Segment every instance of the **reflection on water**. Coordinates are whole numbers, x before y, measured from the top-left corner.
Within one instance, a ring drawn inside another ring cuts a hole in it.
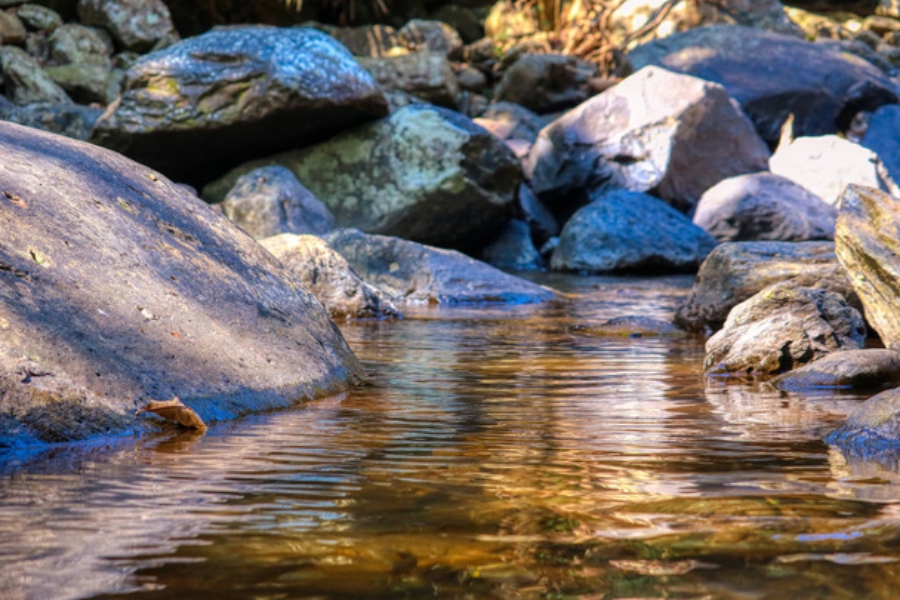
[[[785,395],[764,387],[705,385],[701,376],[702,340],[604,338],[587,334],[582,326],[625,314],[668,317],[688,289],[690,279],[633,280],[553,277],[550,283],[567,293],[560,303],[515,307],[417,307],[403,321],[347,324],[343,331],[369,371],[369,384],[346,395],[312,402],[296,409],[213,426],[206,433],[108,442],[7,459],[0,480],[0,597],[12,599],[121,598],[543,598],[895,598],[900,573],[900,459],[865,460],[844,456],[818,440],[861,399],[851,395]]]

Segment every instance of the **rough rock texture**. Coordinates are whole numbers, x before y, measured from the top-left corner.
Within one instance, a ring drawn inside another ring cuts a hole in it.
[[[509,102],[494,102],[489,107],[479,118],[474,119],[475,122],[489,130],[493,134],[502,139],[521,139],[533,143],[539,134],[541,129],[548,124],[548,117],[538,115],[523,106]]]
[[[268,250],[311,291],[328,310],[332,317],[352,319],[363,318],[396,317],[401,315],[389,298],[382,292],[361,279],[343,257],[321,238],[311,235],[280,234],[260,241],[262,245]]]
[[[836,352],[828,355],[814,362],[779,376],[772,383],[779,389],[785,391],[804,391],[819,388],[843,388],[868,389],[886,387],[891,384],[900,384],[900,352],[886,349],[864,349]]]
[[[265,409],[287,406],[302,398],[335,393],[362,374],[360,366],[322,306],[262,248],[196,198],[149,169],[102,148],[15,125],[0,123],[0,220],[16,224],[5,230],[0,262],[0,447],[87,438],[93,435],[151,429],[150,423],[134,418],[134,410],[152,399],[168,399],[176,394],[207,423]]]
[[[53,31],[48,40],[51,60],[55,65],[80,64],[88,64],[111,68],[112,62],[110,54],[111,49],[94,29],[75,23],[63,25]]]
[[[291,171],[283,167],[275,165],[254,170],[240,177],[221,204],[224,214],[252,237],[257,240],[285,233],[321,235],[335,228],[335,220],[329,209],[298,181]]]
[[[460,114],[434,106],[419,104],[401,108],[386,119],[361,126],[311,148],[281,154],[244,165],[203,189],[203,198],[215,203],[241,174],[265,164],[280,164],[287,167],[321,200],[331,209],[340,225],[446,247],[475,247],[494,234],[510,212],[521,177],[519,161],[501,142]]]
[[[861,145],[873,151],[881,159],[882,163],[893,181],[900,181],[900,105],[887,105],[881,107],[870,117],[865,134],[861,141]]]
[[[770,160],[771,172],[791,180],[815,194],[827,203],[839,207],[841,197],[847,185],[852,183],[876,188],[893,193],[900,190],[874,152],[849,140],[832,135],[826,136],[796,138],[787,145],[781,144]]]
[[[727,177],[767,169],[769,152],[747,118],[734,104],[721,86],[692,77],[672,73],[656,67],[649,67],[638,72],[565,114],[542,130],[529,156],[526,169],[532,188],[551,210],[563,212],[560,208],[583,205],[592,190],[618,188],[640,191],[656,190],[658,195],[680,209],[690,209],[707,189]]]
[[[492,302],[531,303],[551,300],[556,296],[551,290],[511,275],[453,250],[440,249],[388,236],[365,234],[357,230],[345,229],[326,235],[324,239],[343,256],[363,279],[391,296],[396,301],[425,301],[433,303],[475,303]]]
[[[716,245],[716,240],[703,230],[692,224],[688,218],[659,199],[637,192],[617,190],[595,196],[594,201],[577,211],[565,225],[561,234],[559,244],[552,256],[550,265],[553,270],[601,272],[623,270],[695,270]]]
[[[900,349],[900,200],[878,190],[852,185],[846,189],[842,200],[843,206],[838,216],[835,234],[836,253],[865,309],[866,318],[887,348]]]
[[[108,84],[111,72],[111,68],[85,63],[44,67],[44,72],[74,100],[79,103],[84,104],[97,103],[105,105],[115,100],[116,96],[110,97],[109,92],[110,88]]]
[[[533,242],[530,228],[527,222],[515,219],[509,221],[501,230],[497,238],[485,247],[482,253],[482,257],[485,262],[502,269],[523,270],[535,270],[543,267],[543,260]]]
[[[707,231],[719,241],[800,241],[833,239],[837,210],[804,188],[788,179],[769,173],[755,173],[743,175],[723,180],[705,192],[696,207],[693,222]]]
[[[140,53],[149,51],[162,42],[173,41],[178,38],[168,8],[162,0],[78,0],[78,13],[80,21],[85,25],[92,25],[104,28],[110,32],[123,49]]]
[[[454,57],[461,53],[463,42],[455,29],[446,23],[437,20],[421,19],[410,19],[398,32],[399,38],[404,45],[411,50],[416,51],[426,50],[430,52],[440,53],[446,56]]]
[[[206,181],[245,160],[331,135],[344,128],[387,113],[387,104],[375,81],[353,59],[349,53],[329,36],[309,28],[284,29],[246,26],[215,30],[143,57],[126,72],[126,89],[119,103],[112,105],[97,125],[91,139],[160,170],[174,178],[190,182]]]
[[[688,300],[677,312],[674,320],[676,324],[690,331],[703,331],[707,326],[714,330],[720,329],[732,308],[773,284],[790,280],[803,287],[821,287],[841,295],[857,308],[861,307],[849,279],[835,256],[833,242],[737,242],[721,244],[711,252],[702,265]]]
[[[704,370],[708,375],[722,375],[742,377],[772,375],[788,371],[835,351],[861,348],[865,345],[866,331],[862,316],[839,295],[827,290],[801,287],[792,282],[782,282],[766,288],[731,311],[722,329],[707,340]]]
[[[864,60],[848,54],[835,52],[795,37],[771,33],[744,26],[716,25],[694,29],[650,42],[632,50],[627,57],[635,69],[650,65],[657,65],[673,71],[697,76],[722,84],[729,95],[739,102],[765,140],[773,145],[779,140],[781,126],[790,114],[794,114],[794,133],[798,136],[824,135],[842,130],[859,110],[873,110],[883,104],[895,102],[897,97],[892,83],[881,71]]]
[[[383,89],[404,92],[431,103],[447,107],[455,107],[457,96],[460,90],[455,74],[445,54],[425,51],[408,54],[373,58],[358,58],[359,64],[372,75]]]
[[[499,101],[513,102],[538,113],[546,113],[572,108],[589,98],[588,81],[596,72],[596,66],[577,57],[558,54],[526,54],[517,60],[504,74],[496,89],[495,98]]]
[[[62,88],[53,81],[41,68],[38,62],[18,47],[5,46],[0,48],[0,76],[2,76],[4,95],[15,104],[22,105],[41,102],[58,103],[72,103],[70,99]]]
[[[38,103],[25,106],[17,106],[5,100],[0,97],[0,120],[19,124],[80,140],[87,140],[94,125],[102,113],[102,109],[77,105],[70,102],[62,104]]]
[[[0,10],[0,45],[15,45],[19,46],[25,44],[27,33],[23,24],[13,13]]]
[[[39,4],[27,3],[18,7],[16,11],[16,15],[29,30],[47,33],[52,31],[63,24],[63,18],[55,11]]]
[[[826,436],[825,441],[864,454],[875,453],[888,448],[896,448],[900,443],[900,388],[884,391],[870,398],[853,411],[839,428]]]

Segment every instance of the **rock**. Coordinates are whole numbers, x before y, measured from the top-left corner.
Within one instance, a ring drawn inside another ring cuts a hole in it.
[[[16,15],[29,31],[51,32],[63,24],[63,18],[55,11],[40,4],[23,4],[16,9]]]
[[[552,270],[600,272],[631,270],[668,271],[675,270],[688,271],[695,270],[716,245],[715,239],[694,224],[684,215],[660,200],[642,193],[623,190],[615,190],[597,195],[591,203],[577,211],[563,228],[558,246],[553,253],[550,265]]]
[[[4,87],[4,95],[16,104],[23,105],[41,102],[60,103],[72,103],[70,99],[62,88],[57,84],[43,71],[38,63],[24,51],[16,47],[6,46],[0,48],[0,72]]]
[[[270,254],[197,199],[149,169],[99,147],[7,123],[0,123],[0,210],[3,221],[17,224],[4,232],[0,278],[0,447],[22,446],[152,430],[156,427],[132,413],[150,400],[179,397],[208,424],[251,412],[289,406],[301,399],[337,393],[362,376],[362,368],[321,305]]]
[[[504,74],[496,89],[495,96],[497,100],[515,103],[538,113],[554,112],[571,108],[581,103],[589,97],[588,82],[597,70],[595,65],[576,57],[557,54],[527,54],[517,60]]]
[[[484,29],[480,20],[473,11],[467,8],[453,4],[444,4],[432,15],[435,20],[448,24],[456,31],[465,44],[469,44],[478,40],[484,37]]]
[[[533,193],[527,185],[522,184],[519,189],[517,199],[517,212],[528,225],[536,241],[542,244],[552,237],[560,235],[560,226],[554,217]]]
[[[484,261],[498,268],[513,270],[536,270],[543,267],[543,260],[533,242],[529,225],[524,221],[514,219],[509,221],[501,230],[497,238],[485,247],[482,253],[482,257]]]
[[[404,92],[431,103],[447,107],[455,107],[459,86],[450,63],[444,54],[424,51],[403,55],[374,58],[359,58],[358,63],[369,72],[384,89]]]
[[[666,321],[649,317],[630,315],[610,319],[602,324],[576,328],[577,332],[598,336],[641,338],[645,337],[664,338],[683,338],[688,335],[685,331]]]
[[[110,93],[118,90],[109,88],[110,68],[88,63],[78,63],[44,67],[44,72],[74,100],[79,103],[84,104],[98,103],[106,106],[117,98],[117,93]]]
[[[101,27],[110,32],[115,39],[125,50],[143,53],[161,45],[178,39],[168,8],[162,0],[79,0],[77,9],[80,21],[85,25]]]
[[[770,160],[771,172],[793,181],[818,196],[827,203],[837,207],[847,184],[858,184],[888,191],[900,191],[898,187],[874,152],[858,144],[833,135],[826,136],[798,138],[786,145],[781,144]]]
[[[890,389],[875,395],[853,410],[842,425],[824,438],[826,442],[867,455],[874,454],[890,449],[895,449],[900,442],[900,395],[900,389]]]
[[[325,241],[313,235],[297,235],[286,233],[261,240],[261,244],[268,250],[316,296],[334,318],[358,319],[363,318],[398,317],[400,313],[384,293],[360,279],[344,258]]]
[[[779,376],[772,382],[779,390],[792,392],[799,391],[807,391],[819,388],[843,388],[866,389],[885,387],[890,384],[900,384],[900,352],[884,349],[864,349],[860,350],[850,350],[829,354],[814,362]]]
[[[244,165],[203,189],[203,198],[216,203],[239,176],[256,167],[273,164],[285,165],[332,211],[340,225],[446,247],[478,247],[493,235],[510,214],[521,177],[519,161],[501,142],[460,114],[427,104],[402,107],[386,119],[361,126],[313,147],[277,155]]]
[[[875,153],[894,182],[900,181],[900,105],[886,105],[877,109],[869,119],[865,134],[861,141],[861,145]]]
[[[112,69],[111,49],[98,33],[94,29],[78,24],[66,24],[55,29],[49,38],[50,59],[55,65],[82,64],[97,65],[108,69]]]
[[[850,276],[851,282],[865,309],[866,318],[887,348],[900,349],[900,257],[900,200],[878,190],[851,185],[846,190],[842,199],[843,205],[838,217],[835,233],[836,253],[839,260]]]
[[[835,257],[833,242],[735,242],[719,244],[709,255],[701,266],[687,302],[676,311],[675,324],[690,331],[703,331],[707,326],[714,331],[722,327],[731,309],[773,284],[790,280],[802,287],[821,287],[845,297],[856,309],[862,309],[849,278]]]
[[[386,56],[406,51],[398,33],[392,26],[377,24],[353,27],[334,27],[322,26],[321,29],[342,43],[353,55],[363,57],[379,57]]]
[[[869,32],[859,31],[855,40],[828,39],[816,40],[816,45],[833,52],[838,53],[843,53],[861,58],[875,67],[890,78],[897,72],[888,60],[875,51],[873,47],[869,45],[869,41],[863,41],[860,36],[867,34],[874,35]],[[888,103],[895,100],[887,100]]]
[[[270,166],[253,170],[239,178],[222,203],[223,213],[252,237],[258,240],[281,234],[323,234],[335,229],[335,220],[328,208],[300,183],[291,171],[281,166]]]
[[[483,91],[488,85],[488,80],[486,75],[481,71],[469,65],[464,64],[460,67],[455,69],[455,73],[459,87],[464,90],[475,92]]]
[[[17,106],[7,102],[0,102],[0,120],[7,121],[58,134],[71,138],[84,141],[88,138],[94,125],[102,113],[102,109],[68,103],[60,104],[37,103],[24,106]]]
[[[326,34],[310,29],[283,29],[245,26],[214,30],[139,59],[127,72],[125,90],[119,102],[110,109],[98,123],[91,138],[95,143],[121,151],[136,160],[187,182],[206,181],[243,161],[303,143],[310,143],[358,123],[387,114],[387,104],[375,81],[353,59],[347,51]]]
[[[411,19],[398,31],[401,42],[409,49],[415,52],[425,50],[430,52],[439,53],[449,57],[458,56],[462,51],[463,43],[457,31],[448,24],[436,20],[418,19]]]
[[[830,50],[797,38],[736,25],[715,25],[679,33],[641,45],[627,55],[635,70],[648,65],[657,65],[673,71],[702,77],[721,84],[751,118],[762,137],[773,146],[779,140],[782,125],[790,114],[794,115],[794,133],[798,136],[815,136],[838,132],[870,99],[879,105],[898,101],[893,84],[881,71],[862,59]],[[853,88],[863,92],[862,96],[850,94]],[[871,105],[866,110],[874,110],[878,105]]]
[[[23,24],[14,13],[0,10],[0,45],[11,45],[20,46],[25,44],[27,33]]]
[[[533,191],[558,215],[584,204],[593,190],[623,188],[635,191],[652,191],[677,208],[689,210],[709,187],[728,177],[766,169],[769,152],[747,118],[733,103],[722,86],[693,77],[671,73],[656,67],[647,67],[558,118],[542,130],[528,158],[526,172],[530,178]]]
[[[722,329],[716,333],[707,341],[704,371],[707,375],[746,377],[772,375],[785,372],[839,350],[858,349],[865,345],[866,331],[862,316],[839,295],[826,290],[802,287],[792,282],[782,282],[770,286],[735,307],[729,314]]]
[[[771,173],[753,173],[725,179],[705,192],[698,203],[693,219],[693,223],[704,229],[720,241],[800,241],[833,239],[837,210],[804,188],[788,179]]]
[[[333,232],[325,236],[325,240],[350,263],[353,268],[364,280],[380,289],[397,301],[425,301],[435,303],[481,303],[488,302],[531,303],[552,300],[556,295],[550,290],[521,278],[510,275],[456,251],[436,248],[388,236],[365,234],[357,230],[346,229]]]
[[[542,128],[550,122],[547,117],[543,117],[520,105],[509,102],[494,102],[488,108],[475,122],[485,128],[500,139],[519,139],[534,143]]]

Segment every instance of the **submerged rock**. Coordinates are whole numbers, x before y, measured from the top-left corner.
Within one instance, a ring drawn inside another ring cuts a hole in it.
[[[771,382],[779,389],[785,391],[802,391],[820,388],[853,388],[857,389],[885,387],[890,384],[900,383],[900,352],[886,349],[862,349],[835,352],[804,366],[779,376]]]
[[[668,338],[682,338],[687,336],[687,332],[669,322],[658,319],[642,316],[628,315],[611,319],[598,325],[578,328],[578,332],[601,336],[641,338],[645,337]]]
[[[0,123],[0,219],[17,225],[6,229],[0,256],[0,448],[82,439],[101,434],[148,431],[151,425],[134,417],[134,410],[151,401],[178,396],[207,423],[256,411],[288,406],[301,399],[336,393],[361,376],[361,367],[322,306],[270,254],[200,200],[148,168],[99,147],[7,123]]]

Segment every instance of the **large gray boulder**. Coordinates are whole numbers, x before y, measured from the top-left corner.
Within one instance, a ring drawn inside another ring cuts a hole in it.
[[[379,87],[343,47],[327,35],[312,29],[244,26],[214,30],[141,58],[127,71],[122,99],[111,107],[95,127],[91,141],[119,151],[174,178],[190,182],[203,182],[248,159],[319,140],[360,122],[385,115],[388,107]]]
[[[511,211],[521,176],[519,161],[502,142],[461,114],[438,107],[419,104],[404,107],[385,119],[358,127],[315,146],[285,153],[245,164],[204,188],[203,196],[207,201],[216,202],[240,175],[260,166],[278,164],[286,167],[332,210],[339,225],[440,246],[474,248],[494,235]]]
[[[723,85],[730,96],[739,102],[765,140],[773,145],[779,140],[781,127],[789,115],[794,114],[794,133],[798,136],[815,136],[842,131],[859,110],[873,110],[881,105],[896,102],[897,96],[893,83],[880,70],[861,58],[833,50],[793,37],[738,25],[713,25],[689,30],[641,45],[628,53],[628,59],[636,70],[653,64],[677,72],[697,76]]]
[[[724,178],[767,169],[769,152],[750,122],[719,85],[694,77],[676,74],[656,67],[647,67],[571,110],[542,130],[529,155],[526,170],[532,188],[551,210],[564,213],[587,202],[589,193],[595,190],[622,188],[642,192],[651,190],[682,211],[692,208],[704,191]]]
[[[109,31],[124,50],[141,53],[149,51],[159,44],[177,40],[177,35],[168,8],[162,0],[79,0],[77,8],[79,19],[83,24],[101,27]]]
[[[99,147],[7,123],[0,123],[0,216],[16,226],[5,228],[0,264],[0,446],[11,447],[86,438],[101,434],[149,431],[153,421],[135,418],[134,411],[149,401],[178,397],[208,423],[260,410],[289,406],[301,399],[336,393],[363,375],[361,367],[322,306],[269,253],[194,196],[148,168]]]
[[[773,375],[787,371],[839,350],[858,349],[865,345],[866,331],[863,317],[840,296],[826,290],[801,287],[792,282],[782,282],[769,287],[734,308],[730,313],[723,327],[707,341],[704,371],[707,375],[746,377]]]
[[[856,309],[861,307],[849,279],[837,259],[832,242],[736,242],[721,244],[711,252],[701,266],[687,302],[676,311],[675,324],[692,331],[702,331],[708,327],[715,331],[722,327],[731,309],[773,284],[790,280],[803,287],[821,287],[847,298]]]
[[[720,241],[801,241],[833,239],[837,210],[804,188],[788,179],[771,173],[753,173],[725,179],[705,192],[698,203],[693,219],[694,223],[708,232]]]
[[[850,350],[829,354],[818,360],[778,376],[772,383],[781,391],[809,391],[826,388],[862,389],[883,388],[890,384],[900,384],[900,352],[886,349]]]
[[[455,251],[431,247],[393,237],[367,234],[351,228],[328,233],[324,238],[335,250],[343,256],[363,279],[386,293],[396,301],[443,303],[483,303],[487,302],[530,303],[547,301],[556,298],[551,290],[526,280],[509,274]]]
[[[14,103],[20,105],[39,103],[71,104],[72,101],[63,89],[50,78],[41,68],[40,64],[23,50],[19,48],[10,46],[2,46],[0,50],[0,78],[3,84],[3,90],[6,97]]]
[[[560,236],[559,244],[553,253],[550,264],[552,270],[600,272],[628,270],[685,271],[695,270],[716,245],[715,239],[694,224],[684,215],[660,200],[645,194],[623,190],[616,190],[595,196],[594,201],[578,210],[565,225]]]

